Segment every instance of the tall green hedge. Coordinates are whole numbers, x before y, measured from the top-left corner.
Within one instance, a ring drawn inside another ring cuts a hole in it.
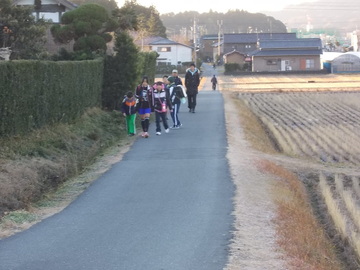
[[[71,61],[61,62],[39,61],[6,61],[0,62],[0,136],[9,135],[25,134],[31,130],[62,121],[67,122],[72,121],[83,113],[87,107],[100,106],[103,75],[103,60],[94,60],[92,61]]]

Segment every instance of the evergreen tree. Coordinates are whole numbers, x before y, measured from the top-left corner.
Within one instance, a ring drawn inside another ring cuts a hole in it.
[[[142,31],[142,33],[146,33],[146,36],[157,36],[166,37],[166,29],[163,24],[159,14],[153,5],[149,8],[139,5],[136,0],[127,0],[124,5],[118,10],[114,12],[114,16],[117,16],[119,25],[123,25],[127,27],[126,29],[132,29],[138,31]],[[133,16],[130,20],[130,13]]]
[[[160,36],[165,37],[164,33],[166,32],[166,29],[164,25],[162,23],[159,14],[154,7],[150,7],[151,11],[150,17],[147,22],[147,27],[146,25],[147,31],[149,36]]]
[[[138,50],[131,37],[127,32],[123,31],[117,34],[115,42],[115,46],[116,56],[107,56],[105,60],[103,93],[102,94],[103,107],[110,110],[119,109],[123,96],[130,90],[134,90],[137,83],[138,74],[137,70],[138,56]]]
[[[112,11],[118,8],[118,6],[115,0],[73,0],[70,2],[72,2],[80,6],[86,4],[97,4],[103,7],[107,10],[110,15]]]
[[[75,52],[79,52],[87,54],[90,57],[94,52],[99,53],[104,53],[106,50],[106,43],[111,41],[112,37],[109,32],[110,32],[117,28],[117,24],[110,17],[105,8],[96,4],[85,4],[74,10],[66,12],[62,17],[61,20],[62,25],[56,24],[50,29],[55,40],[60,43],[67,43],[74,39],[75,42],[73,48]]]

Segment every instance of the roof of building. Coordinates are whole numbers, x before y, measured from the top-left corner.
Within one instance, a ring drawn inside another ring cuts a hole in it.
[[[260,40],[265,39],[279,39],[283,40],[290,39],[296,39],[296,33],[240,33],[236,34],[225,34],[223,35],[224,43],[256,43]]]
[[[252,56],[268,56],[301,55],[318,55],[322,54],[322,50],[321,41],[319,38],[304,38],[306,39],[283,40],[260,40],[258,45],[258,49],[249,54]]]
[[[143,39],[144,40],[138,39],[134,40],[135,44],[140,45],[150,46],[159,45],[178,45],[190,48],[192,48],[192,47],[166,38],[158,36],[154,36],[150,37],[147,37]]]
[[[69,9],[74,9],[78,7],[78,5],[67,0],[53,0],[54,2],[54,4],[62,5]],[[15,5],[19,5],[19,3],[23,0],[13,0],[13,4]]]
[[[300,49],[320,49],[322,48],[322,44],[320,38],[299,38],[301,39],[281,40],[265,39],[259,41],[259,47],[261,50],[272,49],[276,48],[279,49],[286,49],[291,48],[291,49],[295,48]]]
[[[228,56],[232,54],[239,54],[244,56],[245,54],[242,53],[238,51],[234,50],[225,54],[224,55],[224,56]]]
[[[342,53],[342,54],[333,59],[332,60],[333,63],[344,61],[350,61],[352,60],[357,62],[360,61],[360,52],[345,52],[347,53]]]
[[[348,54],[355,56],[360,58],[360,52],[346,52],[345,55]]]
[[[204,35],[200,38],[203,40],[218,40],[219,36],[217,35]]]
[[[250,56],[256,56],[254,57],[263,56],[294,56],[303,55],[301,56],[310,55],[320,55],[321,53],[321,51],[317,50],[293,50],[287,49],[289,50],[269,50],[263,51],[257,50],[251,53]]]
[[[159,39],[154,40],[150,42],[149,41],[149,45],[173,45],[180,44],[172,40],[165,38],[161,38]]]

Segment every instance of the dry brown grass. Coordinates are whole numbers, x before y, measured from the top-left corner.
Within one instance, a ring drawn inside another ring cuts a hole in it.
[[[275,221],[277,232],[279,246],[282,247],[288,256],[288,262],[291,269],[337,270],[342,268],[337,258],[334,247],[330,241],[326,236],[322,228],[314,215],[304,186],[297,176],[291,172],[278,165],[266,160],[262,160],[257,164],[261,170],[275,175],[280,180],[275,188],[277,207],[277,215]]]
[[[248,107],[243,100],[236,98],[235,94],[233,94],[234,101],[239,110],[238,112],[239,114],[241,124],[244,130],[245,137],[250,143],[253,148],[259,151],[272,154],[277,152],[275,149],[273,142],[269,137],[269,133],[266,132],[265,127],[256,115]],[[227,96],[230,97],[230,95]]]
[[[271,74],[265,75],[252,74],[254,75],[242,76],[219,76],[221,86],[225,90],[248,92],[267,92],[278,91],[282,92],[305,91],[337,91],[341,90],[352,91],[356,91],[360,90],[359,83],[360,77],[356,74],[290,74],[286,75],[282,74],[274,75]]]
[[[261,171],[272,174],[279,179],[278,183],[274,188],[274,197],[276,197],[276,217],[274,221],[276,228],[279,246],[283,249],[286,255],[289,269],[330,270],[341,269],[341,265],[337,257],[334,246],[328,238],[313,212],[305,187],[295,174],[272,162],[267,160],[261,160],[257,165]],[[277,153],[273,142],[269,136],[264,125],[245,103],[243,100],[239,100],[234,92],[233,96],[234,100],[238,107],[240,119],[246,138],[254,148],[262,152],[269,153]]]
[[[125,137],[125,128],[120,113],[107,113],[95,108],[87,111],[76,123],[69,125],[65,125],[61,124],[53,127],[35,131],[22,137],[4,138],[0,138],[0,219],[5,212],[21,209],[27,209],[31,207],[31,203],[40,199],[48,192],[57,188],[59,184],[67,180],[68,178],[78,174],[100,154],[107,147],[119,141],[120,138]]]

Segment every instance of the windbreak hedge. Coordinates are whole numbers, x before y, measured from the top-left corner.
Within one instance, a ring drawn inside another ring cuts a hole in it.
[[[29,131],[35,129],[51,124],[61,122],[69,122],[77,118],[84,112],[87,107],[100,106],[103,75],[103,60],[94,60],[92,61],[71,61],[61,62],[39,61],[18,61],[0,62],[0,136],[24,134]]]
[[[107,56],[105,59],[104,83],[102,95],[102,105],[105,110],[118,110],[125,94],[129,91],[135,91],[136,86],[141,83],[142,76],[148,76],[150,83],[154,82],[156,66],[156,59],[158,55],[156,52],[148,52],[132,53],[122,50],[115,56]]]

